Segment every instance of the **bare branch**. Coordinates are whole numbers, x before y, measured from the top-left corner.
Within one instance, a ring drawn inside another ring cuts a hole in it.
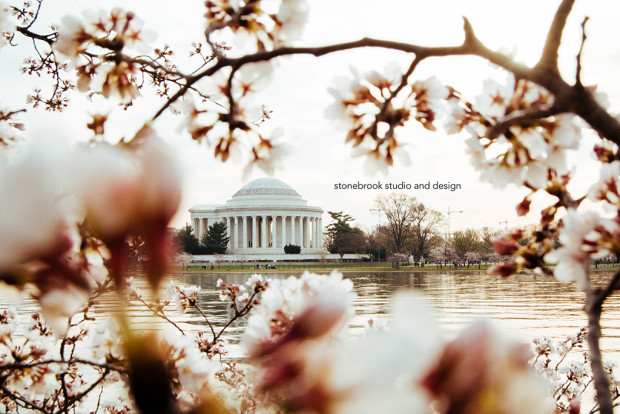
[[[564,111],[559,106],[554,104],[554,105],[543,107],[533,107],[526,110],[512,112],[502,120],[489,127],[486,132],[486,137],[492,140],[508,130],[511,126],[526,123],[529,121],[533,121],[562,113]]]
[[[5,387],[0,384],[0,390],[13,400],[21,402],[26,407],[37,411],[42,413],[49,414],[49,412],[43,407],[41,407],[19,395],[12,392]]]
[[[558,51],[561,43],[562,35],[568,17],[572,9],[575,0],[563,0],[555,14],[554,18],[548,33],[546,42],[540,59],[536,66],[541,69],[555,73],[559,72],[557,64],[558,58]]]
[[[599,299],[600,294],[597,289],[588,288],[586,291],[586,313],[588,317],[588,343],[591,359],[590,363],[593,375],[597,399],[601,413],[606,414],[613,414],[613,403],[609,389],[610,383],[604,368],[600,346],[601,330],[600,321],[602,310],[602,303]]]
[[[598,295],[595,299],[594,305],[598,306],[602,306],[603,302],[616,290],[620,289],[620,270],[614,274],[614,275],[605,288],[598,291]]]
[[[46,35],[41,35],[30,31],[28,27],[17,27],[17,31],[24,35],[25,36],[30,38],[34,40],[38,40],[46,42],[47,44],[51,46],[54,42],[57,35],[57,33],[54,33]]]
[[[585,29],[586,22],[590,19],[587,17],[583,19],[582,25],[582,40],[577,58],[576,80],[575,85],[579,87],[583,87],[581,80],[581,72],[582,68],[581,61],[582,54],[587,37]]]
[[[19,370],[30,369],[37,366],[53,364],[58,364],[62,365],[75,364],[87,365],[96,368],[100,368],[109,371],[115,371],[121,373],[126,373],[126,369],[124,368],[105,363],[99,363],[77,358],[72,358],[67,360],[51,359],[38,361],[30,363],[13,363],[0,365],[0,370]]]

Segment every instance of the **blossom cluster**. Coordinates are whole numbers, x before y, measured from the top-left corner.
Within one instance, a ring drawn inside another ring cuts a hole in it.
[[[571,209],[561,220],[561,226],[558,238],[563,245],[546,256],[548,261],[555,263],[554,274],[558,280],[569,282],[576,282],[579,289],[584,291],[587,287],[587,274],[592,259],[600,258],[620,253],[620,223],[616,220],[607,219],[592,211],[580,212]]]
[[[377,169],[385,170],[389,166],[393,165],[395,156],[408,165],[409,159],[398,138],[399,130],[403,128],[410,119],[414,119],[427,129],[435,130],[434,122],[441,101],[448,96],[450,90],[434,78],[409,84],[407,77],[396,64],[387,67],[384,75],[374,71],[363,76],[351,67],[352,79],[343,77],[335,79],[335,86],[328,90],[336,101],[327,109],[326,115],[337,122],[348,131],[346,141],[358,148],[358,155],[367,156],[367,169],[371,172]]]
[[[17,28],[11,17],[11,10],[9,4],[8,6],[3,0],[0,4],[0,48],[4,46],[8,41],[12,35],[12,32]]]
[[[147,42],[151,36],[148,31],[143,30],[142,23],[133,13],[118,9],[114,9],[108,13],[102,12],[98,14],[87,13],[82,20],[72,16],[67,16],[63,19],[58,38],[54,45],[55,50],[69,58],[75,58],[88,52],[92,57],[99,54],[93,54],[93,50],[103,50],[105,55],[99,56],[100,60],[89,59],[87,63],[77,66],[79,77],[77,85],[81,91],[88,91],[95,76],[101,77],[100,91],[106,99],[111,94],[117,94],[123,100],[130,101],[137,97],[138,89],[135,77],[138,73],[138,67],[133,62],[121,58],[123,51],[127,48],[136,48],[144,52]]]
[[[422,296],[403,292],[393,299],[389,324],[371,324],[361,336],[353,337],[347,332],[355,298],[351,282],[336,271],[329,275],[306,274],[272,281],[253,274],[243,285],[218,282],[222,298],[233,305],[248,302],[239,297],[250,292],[260,295],[251,308],[241,342],[249,358],[242,367],[227,357],[225,342],[218,340],[218,352],[204,330],[189,334],[177,329],[164,329],[158,333],[140,333],[129,327],[130,319],[120,324],[111,318],[90,318],[86,308],[81,319],[70,318],[70,331],[58,339],[36,313],[26,323],[9,310],[0,315],[0,368],[7,376],[0,400],[6,409],[45,407],[51,412],[64,409],[84,410],[96,403],[86,398],[87,390],[97,393],[97,406],[105,412],[125,413],[169,406],[171,412],[192,412],[205,406],[223,412],[262,411],[356,413],[386,409],[390,412],[426,412],[432,406],[436,412],[488,413],[553,412],[552,390],[527,365],[531,355],[524,346],[501,337],[485,320],[475,323],[450,340],[444,339],[433,317],[433,311]],[[199,309],[196,286],[171,285],[167,291],[182,302],[178,312],[185,312],[183,304]],[[150,309],[163,314],[167,301],[150,307],[134,281],[127,280],[131,291]],[[551,355],[550,347],[537,340],[535,366]],[[225,326],[240,317],[236,312]]]
[[[519,121],[519,115],[532,108],[547,107],[553,103],[553,98],[547,91],[531,82],[516,79],[509,75],[507,80],[502,83],[491,80],[485,81],[484,92],[472,103],[465,101],[457,94],[452,94],[448,100],[450,115],[447,122],[449,132],[459,132],[463,129],[467,130],[471,136],[466,142],[472,165],[481,173],[481,180],[491,182],[496,188],[502,188],[511,183],[536,188],[546,188],[549,168],[561,174],[567,172],[566,157],[567,150],[576,149],[579,139],[579,131],[571,116],[557,116],[539,119],[525,118]],[[511,117],[516,120],[498,131],[493,130]]]
[[[180,173],[165,144],[147,127],[126,147],[97,143],[71,149],[57,145],[37,145],[11,160],[0,160],[0,192],[4,200],[0,223],[3,233],[0,243],[0,271],[17,285],[32,281],[38,288],[37,297],[52,322],[54,313],[61,317],[70,316],[84,301],[90,288],[103,282],[109,271],[119,285],[127,263],[126,239],[131,235],[140,236],[154,259],[149,262],[148,276],[153,285],[157,284],[166,269],[170,246],[167,237],[167,224],[177,210],[180,199]]]
[[[564,339],[558,340],[547,337],[536,337],[533,341],[534,358],[531,362],[535,370],[543,375],[553,386],[553,397],[556,402],[556,412],[561,413],[574,412],[583,406],[592,404],[585,400],[585,391],[592,385],[593,377],[589,366],[590,354],[585,350],[583,345],[587,335],[587,328],[582,328],[577,334],[571,335]],[[610,386],[613,399],[620,397],[620,392],[619,388],[620,382],[615,373],[613,364],[606,363],[605,368],[610,378]],[[596,403],[590,412],[596,412]]]
[[[298,38],[302,33],[308,13],[306,0],[280,0],[276,11],[272,3],[262,0],[229,0],[213,1],[209,0],[205,2],[208,33],[212,42],[231,40],[231,34],[237,47],[243,47],[251,41],[250,47],[256,50],[267,50],[290,43]],[[217,33],[217,37],[213,39],[213,33]]]
[[[529,357],[523,347],[501,339],[485,321],[474,324],[454,340],[444,341],[431,316],[432,312],[423,297],[402,293],[394,298],[389,326],[381,329],[371,328],[362,337],[350,338],[345,332],[353,299],[350,281],[343,279],[336,271],[327,277],[306,273],[300,277],[273,281],[249,319],[243,340],[251,362],[257,367],[258,387],[287,412],[317,412],[350,413],[385,411],[393,413],[408,412],[426,412],[431,405],[439,412],[485,413],[536,412],[552,412],[544,383],[531,371],[527,363]]]

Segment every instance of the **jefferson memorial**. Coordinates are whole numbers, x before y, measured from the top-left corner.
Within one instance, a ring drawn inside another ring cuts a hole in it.
[[[301,255],[324,253],[322,246],[322,208],[308,205],[300,194],[283,181],[272,178],[261,178],[249,182],[233,195],[224,205],[196,205],[189,209],[194,233],[200,240],[210,226],[217,221],[224,221],[227,225],[229,241],[227,254],[235,255],[284,255],[284,245],[291,244],[301,246]]]

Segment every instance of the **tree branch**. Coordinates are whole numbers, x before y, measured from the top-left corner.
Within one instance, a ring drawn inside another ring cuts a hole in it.
[[[587,37],[585,29],[586,22],[590,19],[587,17],[583,19],[582,25],[582,40],[579,51],[577,57],[576,80],[575,85],[582,88],[581,75],[581,68],[582,70],[581,60],[582,54]]]
[[[593,376],[597,399],[601,414],[613,414],[613,402],[611,397],[609,380],[605,371],[603,364],[600,346],[601,330],[600,321],[602,310],[602,303],[599,299],[599,292],[595,289],[590,288],[586,290],[586,313],[588,317],[588,344],[591,358],[590,363]]]
[[[50,414],[45,408],[41,407],[19,395],[12,392],[2,385],[0,385],[0,390],[4,393],[10,398],[16,401],[20,401],[26,407],[46,414]]]
[[[599,289],[597,296],[593,299],[595,299],[594,306],[602,306],[607,297],[608,297],[616,290],[620,289],[620,270],[614,274],[614,275],[608,284],[604,289]]]
[[[558,58],[558,52],[561,42],[563,31],[566,25],[567,19],[572,9],[575,0],[563,0],[555,14],[554,18],[548,33],[547,38],[542,55],[536,67],[542,70],[547,70],[556,74],[559,72],[557,64]]]
[[[46,35],[41,35],[30,31],[28,27],[17,27],[16,30],[25,36],[30,38],[34,40],[40,40],[45,42],[49,45],[51,46],[54,42],[57,35],[58,34],[54,33]]]
[[[488,128],[485,135],[491,140],[496,138],[507,130],[512,126],[518,124],[559,114],[559,113],[563,112],[559,105],[553,105],[545,107],[533,107],[526,110],[519,111],[515,111]]]

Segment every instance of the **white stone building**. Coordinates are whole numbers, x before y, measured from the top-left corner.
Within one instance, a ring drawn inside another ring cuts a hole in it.
[[[324,252],[322,245],[322,208],[309,205],[296,191],[284,182],[273,178],[261,178],[250,182],[237,191],[226,204],[216,205],[196,205],[189,209],[194,234],[200,239],[207,231],[208,227],[217,221],[225,221],[227,225],[229,241],[227,254],[235,255],[277,255],[284,254],[284,246],[288,244],[300,245],[302,254],[316,254]]]

